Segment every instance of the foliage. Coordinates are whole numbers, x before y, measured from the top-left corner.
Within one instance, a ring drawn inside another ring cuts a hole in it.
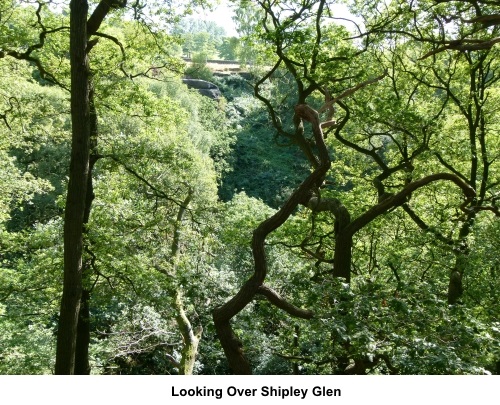
[[[219,52],[221,58],[227,60],[236,60],[240,59],[239,56],[241,54],[242,50],[241,44],[239,38],[235,37],[227,37],[223,39],[222,45],[221,43],[218,48]]]
[[[203,21],[190,17],[186,17],[173,27],[172,33],[182,38],[183,44],[182,46],[183,54],[190,58],[192,55],[201,54],[205,55],[209,59],[215,59],[218,55],[217,50],[222,43],[225,36],[224,28],[219,26],[214,21]]]
[[[320,183],[306,195],[281,225],[264,239],[265,285],[293,307],[314,312],[312,319],[295,318],[275,306],[260,293],[230,322],[256,374],[497,374],[500,355],[500,259],[498,132],[499,79],[498,48],[494,43],[499,21],[485,27],[484,16],[495,17],[494,5],[480,3],[475,9],[465,2],[351,2],[350,9],[364,20],[353,33],[337,23],[331,1],[242,1],[235,15],[240,38],[228,38],[218,25],[184,18],[167,7],[170,2],[137,2],[127,10],[115,10],[104,22],[90,56],[98,130],[92,157],[95,161],[92,172],[94,200],[85,230],[83,287],[90,295],[90,362],[92,374],[178,374],[186,343],[179,317],[182,310],[194,331],[203,329],[193,369],[196,374],[231,374],[211,313],[228,302],[253,275],[256,261],[251,242],[261,225],[276,215],[307,177],[317,169],[319,147],[307,121],[299,122],[294,105],[307,104],[332,126],[322,128],[332,165]],[[68,185],[70,138],[70,80],[68,15],[43,3],[0,1],[0,326],[0,374],[53,374],[62,289],[64,198]],[[465,198],[457,183],[437,180],[406,194],[404,200],[364,222],[352,235],[348,279],[337,276],[335,261],[340,251],[340,207],[348,212],[351,226],[415,182],[440,173],[451,174],[476,191],[473,200]],[[218,56],[254,65],[250,74],[217,77],[205,61]],[[214,101],[186,88],[181,79],[182,74],[216,83],[224,96]],[[462,292],[450,303],[450,284],[458,271]],[[314,210],[313,198],[337,209]],[[188,9],[205,2],[171,2]],[[182,53],[191,55],[194,63],[186,70]],[[336,96],[335,111],[322,106]]]
[[[189,67],[185,71],[185,75],[187,78],[198,79],[208,81],[213,81],[213,75],[211,70],[207,67],[207,63],[208,55],[204,53],[201,53],[193,55],[192,62]]]

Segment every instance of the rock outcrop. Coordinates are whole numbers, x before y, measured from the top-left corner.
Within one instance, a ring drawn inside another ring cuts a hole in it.
[[[190,88],[196,89],[199,93],[212,99],[218,99],[221,95],[219,88],[214,84],[210,82],[204,80],[196,79],[189,79],[185,78],[187,79],[182,79],[183,83],[187,85],[189,89]]]

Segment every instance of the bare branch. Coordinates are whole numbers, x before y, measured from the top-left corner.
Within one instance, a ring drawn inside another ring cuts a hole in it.
[[[321,113],[325,111],[330,109],[337,102],[353,94],[357,91],[371,84],[378,82],[384,78],[388,75],[387,69],[384,73],[374,78],[370,79],[360,83],[346,90],[338,96],[325,103],[320,109],[319,107],[318,113]]]

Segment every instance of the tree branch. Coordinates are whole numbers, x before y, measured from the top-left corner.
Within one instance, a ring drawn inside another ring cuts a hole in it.
[[[305,319],[310,319],[314,317],[314,312],[309,310],[299,308],[288,302],[284,299],[276,292],[267,286],[261,285],[257,290],[257,294],[265,296],[270,303],[283,310],[292,316]]]
[[[379,216],[387,212],[391,209],[403,205],[406,201],[407,197],[413,192],[435,181],[446,180],[454,183],[462,190],[467,200],[459,207],[466,212],[465,205],[471,202],[476,195],[475,190],[460,178],[454,174],[448,173],[439,173],[431,175],[410,183],[406,186],[398,193],[388,197],[370,209],[350,223],[346,229],[346,231],[353,235],[359,230]]]
[[[120,8],[124,8],[127,4],[127,0],[101,0],[87,22],[87,33],[88,39],[97,32],[104,19],[110,11],[112,9]]]

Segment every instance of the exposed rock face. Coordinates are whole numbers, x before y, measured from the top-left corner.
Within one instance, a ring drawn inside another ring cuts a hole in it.
[[[210,98],[214,99],[218,99],[221,95],[219,88],[214,84],[210,82],[204,80],[196,79],[182,79],[183,83],[185,84],[190,88],[196,89],[201,94]]]

